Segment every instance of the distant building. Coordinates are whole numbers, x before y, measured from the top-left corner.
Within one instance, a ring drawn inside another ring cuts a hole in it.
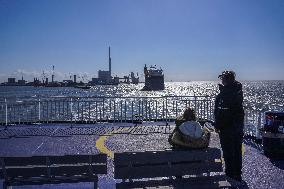
[[[16,78],[8,78],[8,84],[15,84],[16,82]]]
[[[98,73],[98,79],[106,82],[111,79],[111,76],[109,71],[105,71],[99,70]]]
[[[108,60],[109,66],[109,70],[107,71],[99,70],[98,73],[98,78],[93,78],[91,79],[93,80],[88,83],[92,85],[94,84],[95,85],[118,85],[119,83],[119,79],[117,78],[113,78],[111,74],[112,73],[111,70],[111,61],[110,50],[110,46],[109,49],[109,62]]]
[[[26,82],[23,78],[23,76],[21,80],[18,80],[18,85],[25,85],[26,83]]]

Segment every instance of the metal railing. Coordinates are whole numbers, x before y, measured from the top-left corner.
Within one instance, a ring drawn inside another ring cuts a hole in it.
[[[0,102],[0,123],[5,125],[13,123],[48,122],[119,122],[132,122],[137,119],[140,119],[146,121],[169,121],[174,119],[183,112],[185,108],[189,106],[195,110],[198,117],[202,119],[213,119],[213,105],[214,99],[208,96],[165,96],[163,97],[56,97],[41,99],[32,98],[23,100],[11,99],[5,99]]]
[[[186,107],[190,107],[194,109],[198,118],[203,119],[213,120],[214,102],[215,98],[208,96],[165,96],[161,97],[60,97],[40,98],[14,99],[10,98],[0,100],[0,124],[2,125],[30,123],[69,122],[81,122],[85,123],[106,122],[133,122],[138,119],[142,121],[173,121],[178,116],[182,114]],[[284,105],[251,105],[253,106],[245,105],[245,133],[260,138],[260,134],[259,130],[262,126],[264,121],[264,112],[270,110],[284,111]]]

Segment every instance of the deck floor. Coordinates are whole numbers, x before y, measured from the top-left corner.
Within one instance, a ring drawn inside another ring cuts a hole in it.
[[[164,122],[150,122],[135,126],[129,123],[112,123],[80,125],[60,124],[46,124],[30,126],[25,125],[9,126],[8,129],[0,128],[0,156],[13,156],[24,155],[29,156],[36,155],[94,154],[103,152],[108,154],[108,175],[100,176],[99,181],[99,189],[110,189],[115,188],[116,181],[113,178],[113,161],[112,157],[114,152],[137,151],[151,151],[168,149],[170,146],[167,141],[169,135],[172,131],[174,127],[173,122],[166,126]],[[243,178],[246,182],[248,187],[254,189],[259,188],[271,188],[280,189],[284,184],[284,160],[269,159],[264,155],[260,146],[249,140],[244,140],[243,171]],[[14,187],[23,189],[34,188],[41,188],[45,189],[54,188],[66,189],[73,188],[92,188],[92,183],[79,183],[77,184],[67,184],[51,185]],[[220,147],[217,134],[213,133],[210,142],[210,147]],[[166,188],[176,188],[171,185]],[[2,185],[0,182],[0,189]]]

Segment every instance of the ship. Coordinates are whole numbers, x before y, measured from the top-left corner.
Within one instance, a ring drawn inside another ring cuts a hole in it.
[[[164,90],[165,87],[164,82],[164,77],[163,70],[160,68],[161,69],[157,69],[156,65],[154,66],[150,66],[150,68],[148,69],[146,64],[145,63],[144,69],[145,81],[145,85],[142,90],[145,91],[149,91]]]

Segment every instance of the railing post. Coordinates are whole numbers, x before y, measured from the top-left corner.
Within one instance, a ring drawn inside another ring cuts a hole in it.
[[[262,111],[259,111],[258,116],[258,121],[256,129],[256,139],[261,139],[259,128],[260,130],[262,123]]]
[[[132,122],[133,124],[134,117],[133,119],[134,113],[134,104],[132,100],[131,103],[131,110]]]
[[[167,96],[166,99],[166,123],[168,120],[168,109]]]
[[[155,113],[156,111],[156,117],[155,115],[156,119],[157,122],[157,119],[158,115],[157,104],[157,100],[155,100],[155,106],[156,104],[155,111],[156,109]]]
[[[7,129],[8,121],[8,109],[7,100],[5,97],[5,114],[6,118],[5,116],[6,127]]]
[[[102,108],[103,120],[105,117],[105,97],[103,97],[103,103]]]
[[[113,112],[114,116],[113,114],[114,119],[113,117],[115,123],[116,121],[116,101],[114,99],[114,110]]]
[[[127,122],[127,103],[125,98],[124,105],[124,120],[125,118],[124,122]]]
[[[88,102],[88,120],[90,124],[91,121],[91,113],[90,100]]]
[[[73,110],[72,106],[73,106],[72,98],[70,98],[70,111],[71,125],[72,128],[73,117],[73,113],[72,115]]]
[[[38,101],[38,106],[39,108],[38,113],[38,117],[40,123],[41,117],[41,110],[40,112],[41,107],[40,98]]]

